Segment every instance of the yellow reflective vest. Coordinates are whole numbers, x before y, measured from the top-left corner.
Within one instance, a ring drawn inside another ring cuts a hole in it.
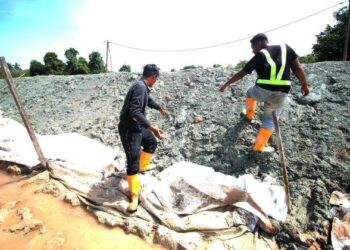
[[[256,83],[259,84],[263,84],[285,86],[289,86],[291,85],[291,81],[287,80],[282,80],[282,77],[285,69],[286,63],[287,53],[287,49],[286,45],[281,45],[281,63],[282,63],[279,71],[276,76],[276,64],[271,57],[270,53],[265,49],[260,50],[264,54],[268,64],[269,64],[271,69],[270,74],[270,79],[257,79]]]

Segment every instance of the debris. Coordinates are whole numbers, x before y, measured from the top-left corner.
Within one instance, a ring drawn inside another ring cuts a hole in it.
[[[336,250],[350,249],[350,194],[346,195],[338,191],[334,191],[332,194],[329,202],[333,206],[330,213],[334,216],[332,224],[332,229],[331,233],[332,245],[334,248]]]

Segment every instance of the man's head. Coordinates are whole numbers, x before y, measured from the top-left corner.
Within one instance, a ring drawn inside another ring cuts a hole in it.
[[[263,33],[258,33],[250,40],[251,46],[252,49],[254,54],[261,50],[261,49],[266,48],[267,44],[268,44],[268,40],[267,36]]]
[[[144,66],[142,77],[145,81],[148,86],[153,86],[155,82],[156,82],[159,76],[159,68],[154,64],[148,64]]]

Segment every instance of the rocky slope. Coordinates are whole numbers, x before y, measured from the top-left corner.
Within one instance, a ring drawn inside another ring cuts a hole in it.
[[[322,62],[304,66],[311,89],[310,95],[304,99],[299,93],[299,83],[293,78],[294,84],[280,122],[288,170],[291,193],[292,208],[291,217],[276,238],[282,248],[310,244],[310,238],[316,239],[321,246],[326,246],[328,227],[323,225],[330,221],[329,198],[332,191],[337,190],[350,194],[350,114],[349,110],[350,96],[350,62]],[[275,176],[283,185],[278,152],[270,154],[255,154],[251,152],[251,147],[260,124],[260,119],[248,124],[243,118],[241,112],[244,105],[245,92],[248,87],[254,84],[255,78],[254,74],[248,76],[224,93],[217,92],[218,86],[226,81],[235,71],[231,68],[201,68],[162,73],[152,92],[153,97],[169,111],[169,117],[162,117],[156,110],[149,110],[149,119],[165,130],[167,137],[160,143],[154,162],[161,168],[165,168],[176,161],[185,160],[212,167],[221,172],[237,176],[246,173],[251,173],[262,179],[268,175]],[[40,134],[55,134],[65,132],[76,132],[98,140],[117,149],[115,154],[120,155],[121,145],[117,131],[118,117],[125,95],[130,85],[141,76],[137,73],[108,73],[96,75],[60,76],[41,76],[16,79],[15,83],[22,103],[36,132]],[[3,115],[20,121],[20,117],[5,82],[0,80],[0,105]],[[274,135],[270,143],[277,149]],[[308,237],[301,237],[301,233],[306,233]],[[257,114],[261,113],[260,107]]]

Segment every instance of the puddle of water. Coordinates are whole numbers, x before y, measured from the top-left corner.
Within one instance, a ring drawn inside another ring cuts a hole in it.
[[[25,235],[21,233],[12,233],[4,232],[3,229],[20,222],[19,216],[14,212],[10,213],[0,225],[0,245],[2,250],[31,249],[71,249],[101,249],[106,250],[111,249],[131,249],[135,250],[140,249],[163,249],[157,245],[151,245],[132,235],[125,234],[123,230],[119,228],[110,228],[99,223],[94,216],[86,211],[81,207],[73,207],[68,203],[61,201],[50,195],[41,193],[33,193],[39,187],[35,184],[23,185],[23,181],[16,182],[4,185],[2,184],[18,179],[18,177],[12,177],[0,171],[0,208],[5,202],[14,201],[21,201],[15,206],[15,211],[23,207],[28,207],[33,215],[33,218],[41,220],[47,229],[46,233],[40,234],[38,230],[33,231]],[[47,243],[52,242],[51,247],[55,245],[54,239],[62,237],[63,234],[64,240],[64,244],[59,248],[50,248]]]

